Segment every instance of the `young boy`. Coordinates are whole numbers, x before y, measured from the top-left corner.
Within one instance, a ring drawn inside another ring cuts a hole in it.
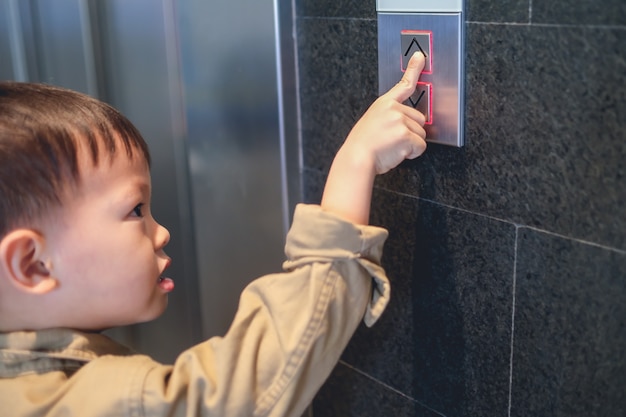
[[[424,115],[402,103],[412,94],[424,64],[423,55],[415,54],[401,82],[377,100],[355,126],[333,160],[320,206],[298,205],[287,240],[285,272],[257,279],[244,290],[233,325],[223,338],[213,338],[182,353],[173,366],[160,364],[120,345],[99,333],[103,329],[151,320],[163,313],[174,282],[163,275],[171,261],[164,251],[170,233],[151,216],[149,161],[147,145],[130,122],[109,106],[81,94],[44,85],[0,82],[0,407],[2,416],[300,416],[332,369],[362,318],[371,326],[386,307],[390,286],[379,263],[386,230],[367,225],[374,177],[388,171],[407,158],[415,158],[425,150]]]

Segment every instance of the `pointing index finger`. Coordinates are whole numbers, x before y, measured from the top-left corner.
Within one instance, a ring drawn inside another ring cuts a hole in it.
[[[388,93],[392,97],[396,100],[401,103],[408,99],[414,92],[421,73],[425,65],[425,57],[423,53],[417,50],[412,56],[407,65],[407,67],[403,76],[399,83],[394,86]]]

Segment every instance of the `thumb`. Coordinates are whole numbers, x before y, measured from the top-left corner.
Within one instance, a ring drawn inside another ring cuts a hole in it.
[[[390,97],[401,103],[407,100],[414,92],[421,73],[425,65],[425,57],[423,53],[417,50],[412,56],[408,63],[404,74],[401,80],[387,92]]]

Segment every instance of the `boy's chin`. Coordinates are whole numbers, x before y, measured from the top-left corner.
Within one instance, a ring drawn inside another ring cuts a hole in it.
[[[134,324],[145,323],[150,322],[159,318],[166,311],[168,304],[166,296],[163,305],[156,306],[139,319],[129,324]]]
[[[139,316],[128,320],[121,320],[117,322],[111,323],[98,329],[90,330],[93,332],[100,332],[116,328],[138,324],[151,322],[159,318],[166,311],[168,303],[167,301],[167,297],[165,297],[165,301],[160,305],[155,306],[148,311],[145,312]]]

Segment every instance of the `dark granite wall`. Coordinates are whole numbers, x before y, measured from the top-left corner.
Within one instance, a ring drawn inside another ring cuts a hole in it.
[[[460,150],[431,144],[425,155],[377,179],[371,222],[391,230],[383,261],[393,285],[392,303],[379,323],[371,329],[360,328],[313,405],[314,416],[515,416],[626,416],[626,149],[626,1],[620,0],[467,0],[466,5],[466,146]],[[318,203],[325,176],[333,155],[352,126],[377,94],[377,26],[374,0],[296,0],[304,168],[305,200]]]

